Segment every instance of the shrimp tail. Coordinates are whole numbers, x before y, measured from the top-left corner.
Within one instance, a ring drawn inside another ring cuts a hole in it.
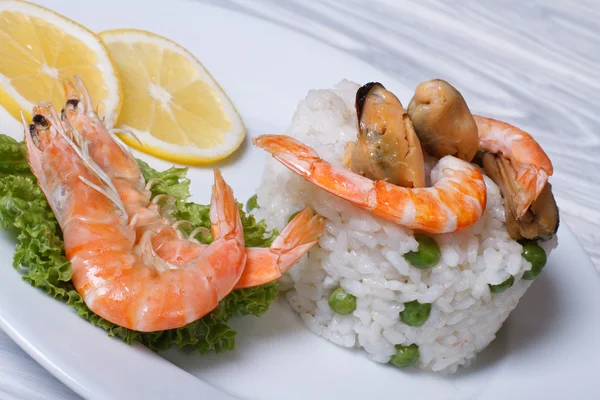
[[[262,135],[252,140],[255,145],[271,153],[273,157],[289,169],[310,182],[333,194],[350,202],[357,206],[370,210],[374,208],[376,200],[373,196],[372,191],[374,187],[374,182],[367,178],[346,169],[336,167],[321,159],[315,150],[291,137],[283,135]]]
[[[242,275],[247,258],[245,250],[245,245],[242,222],[232,189],[223,180],[220,170],[214,168],[214,182],[211,201],[210,216],[212,234],[215,239],[207,249],[203,251],[200,258],[211,259],[215,276],[220,276],[221,278],[213,281],[220,300],[230,293]],[[211,248],[216,251],[209,250]]]
[[[262,135],[253,139],[253,144],[271,153],[281,163],[306,179],[310,177],[314,164],[321,160],[318,154],[313,149],[290,137],[279,135],[270,135]]]
[[[278,153],[294,154],[303,158],[312,158],[319,159],[319,155],[310,147],[292,138],[280,135],[268,134],[264,134],[253,139],[253,144],[261,148],[266,149],[273,154]],[[283,138],[287,140],[282,140]]]
[[[232,189],[225,182],[219,169],[214,169],[214,183],[212,192],[211,207],[211,228],[213,237],[223,237],[228,238],[242,233],[238,228],[242,226],[241,219]]]
[[[235,288],[239,289],[257,286],[273,281],[279,278],[288,270],[306,253],[317,243],[325,225],[324,219],[321,215],[316,215],[307,207],[288,223],[281,233],[273,242],[269,248],[253,248],[247,249],[247,262],[243,273]]]
[[[306,253],[318,242],[320,236],[324,229],[324,220],[322,216],[313,214],[310,209],[306,208],[290,221],[269,248],[246,248],[246,263],[243,271],[234,289],[239,289],[252,287],[268,283],[279,278],[288,270]],[[157,249],[158,256],[167,262],[181,265],[189,262],[203,253],[208,246],[197,243],[191,246],[191,242],[182,239],[177,243],[173,242],[168,246],[163,246]],[[195,233],[189,236],[195,237]]]

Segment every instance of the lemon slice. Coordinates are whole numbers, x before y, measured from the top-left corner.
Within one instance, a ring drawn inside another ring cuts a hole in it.
[[[118,77],[106,47],[96,35],[84,27],[50,10],[27,2],[12,0],[0,0],[0,104],[13,116],[20,119],[19,114],[21,110],[30,120],[32,106],[43,101],[49,101],[59,110],[63,108],[65,100],[62,83],[64,78],[71,78],[78,73],[87,87],[94,103],[99,105],[100,114],[105,118],[105,122],[110,128],[118,115],[121,103],[121,91]]]
[[[99,34],[107,45],[118,69],[123,87],[124,104],[117,123],[118,128],[133,131],[138,140],[126,134],[119,135],[127,144],[141,151],[163,159],[183,164],[200,165],[223,159],[235,151],[243,141],[246,131],[242,120],[228,97],[200,62],[187,50],[170,40],[145,31],[128,29],[106,31]]]

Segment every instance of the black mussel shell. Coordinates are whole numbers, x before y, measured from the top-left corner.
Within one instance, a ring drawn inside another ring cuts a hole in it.
[[[358,120],[360,121],[362,114],[364,103],[367,97],[372,89],[378,87],[385,88],[381,83],[377,82],[369,82],[361,87],[357,90],[355,102],[355,106],[357,113]]]

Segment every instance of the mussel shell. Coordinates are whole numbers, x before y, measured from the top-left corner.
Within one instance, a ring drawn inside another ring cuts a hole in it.
[[[355,109],[356,107],[358,121],[361,120],[364,104],[371,90],[378,87],[385,89],[385,88],[381,83],[377,82],[369,82],[358,89],[356,94],[355,103]]]
[[[529,239],[530,240],[547,240],[556,234],[560,223],[560,218],[559,211],[554,196],[552,192],[550,183],[546,183],[546,185],[538,197],[532,204],[522,217],[516,219],[514,208],[514,203],[511,199],[511,194],[501,172],[499,160],[502,156],[486,152],[477,152],[474,162],[479,163],[483,168],[487,176],[498,185],[503,198],[505,213],[507,231],[512,239],[517,240]]]

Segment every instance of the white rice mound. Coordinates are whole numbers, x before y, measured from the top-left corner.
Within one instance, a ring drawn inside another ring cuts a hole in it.
[[[520,278],[532,265],[521,256],[522,246],[510,238],[506,230],[502,199],[498,187],[486,177],[488,199],[485,213],[478,223],[463,232],[433,236],[443,252],[438,266],[425,270],[412,267],[402,255],[419,248],[412,231],[374,216],[320,189],[291,172],[269,155],[268,160],[257,195],[260,208],[254,211],[258,218],[264,218],[269,226],[281,230],[291,214],[308,205],[327,219],[326,228],[318,245],[282,278],[280,286],[286,298],[312,332],[340,346],[363,348],[374,362],[387,363],[395,352],[395,345],[418,344],[420,353],[418,368],[452,374],[461,365],[466,365],[495,338],[496,333],[532,282]],[[346,143],[357,138],[357,119],[354,103],[358,84],[343,80],[331,90],[312,90],[301,102],[286,133],[314,148],[322,158],[334,164],[341,165]],[[430,316],[422,327],[411,327],[401,322],[399,316],[405,302],[433,303]],[[352,314],[344,316],[334,313],[328,305],[328,296],[339,285],[357,298],[357,308]],[[515,279],[514,285],[503,293],[493,294],[487,284],[500,284],[512,275]],[[555,239],[542,244],[547,254],[557,245]]]

